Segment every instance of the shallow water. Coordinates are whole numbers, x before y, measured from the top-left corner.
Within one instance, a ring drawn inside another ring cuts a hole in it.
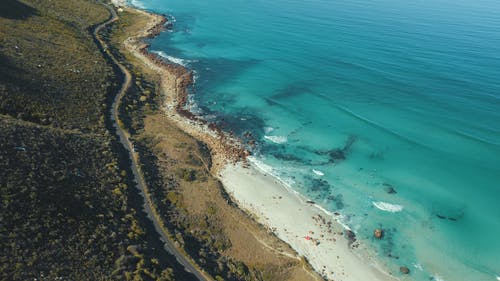
[[[330,210],[342,212],[349,226],[379,254],[381,260],[398,276],[399,265],[408,265],[414,280],[495,280],[500,273],[500,116],[500,4],[494,1],[450,0],[422,1],[371,0],[283,0],[269,1],[215,0],[211,1],[187,0],[135,0],[135,5],[175,17],[174,29],[152,41],[152,49],[196,71],[197,79],[193,91],[195,108],[201,114],[240,135],[250,130],[258,145],[253,150],[258,160],[274,167],[274,171],[295,189]],[[375,240],[372,236],[376,226],[385,229],[385,239]]]

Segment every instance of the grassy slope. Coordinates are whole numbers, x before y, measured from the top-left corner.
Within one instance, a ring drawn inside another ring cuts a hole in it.
[[[105,94],[109,79],[113,75],[111,69],[106,63],[91,38],[88,28],[92,25],[104,21],[109,15],[104,8],[96,5],[94,1],[80,1],[74,0],[58,1],[27,0],[25,15],[10,18],[4,17],[0,18],[0,51],[2,63],[0,67],[0,113],[9,115],[25,120],[67,128],[73,128],[88,131],[102,130],[104,126],[102,115],[105,105]],[[1,5],[7,5],[15,0],[4,0]],[[9,10],[1,12],[7,14]]]
[[[34,278],[52,280],[59,276],[71,280],[169,280],[173,279],[168,259],[154,240],[141,213],[134,210],[133,206],[140,206],[120,155],[120,151],[105,126],[106,97],[113,93],[111,85],[119,83],[93,42],[88,30],[91,26],[104,20],[109,16],[105,8],[90,0],[1,0],[0,5],[0,246],[0,280],[30,280]]]
[[[141,160],[149,182],[157,208],[173,233],[177,233],[175,238],[179,243],[197,262],[214,276],[224,280],[320,280],[304,262],[292,257],[296,254],[284,243],[275,237],[236,206],[225,192],[221,184],[206,170],[211,160],[205,146],[177,128],[162,114],[146,116],[144,132],[139,137],[137,149],[141,154]]]

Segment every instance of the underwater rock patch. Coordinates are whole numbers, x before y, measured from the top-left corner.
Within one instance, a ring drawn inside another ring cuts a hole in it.
[[[386,183],[383,183],[384,189],[386,193],[391,194],[396,194],[397,192],[394,188],[394,186],[390,184]]]

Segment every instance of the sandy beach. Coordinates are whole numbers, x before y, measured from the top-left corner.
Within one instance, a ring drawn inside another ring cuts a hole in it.
[[[366,256],[367,254],[360,243],[356,241],[350,241],[346,236],[346,229],[342,227],[333,215],[329,215],[305,198],[295,193],[275,178],[266,174],[253,164],[247,167],[238,164],[234,165],[228,165],[220,172],[220,179],[227,190],[237,201],[240,207],[256,215],[256,219],[281,239],[287,243],[301,255],[305,257],[317,272],[331,280],[355,281],[366,280],[399,280],[378,269],[374,260]]]
[[[245,151],[236,139],[230,135],[214,128],[202,120],[195,118],[188,118],[183,113],[179,104],[185,97],[191,78],[187,70],[177,65],[162,61],[158,56],[147,52],[147,45],[141,39],[152,36],[164,22],[164,17],[138,10],[151,19],[144,31],[129,38],[124,42],[124,46],[147,67],[159,75],[161,88],[164,99],[164,111],[167,117],[185,132],[207,144],[212,152],[213,164],[211,171],[223,184],[225,188],[242,209],[249,213],[260,223],[293,248],[301,256],[305,257],[315,270],[328,280],[360,281],[365,280],[399,280],[377,267],[375,260],[367,255],[367,251],[360,242],[346,237],[346,229],[338,222],[333,214],[328,214],[300,195],[295,193],[271,175],[267,174],[250,161],[245,160]]]

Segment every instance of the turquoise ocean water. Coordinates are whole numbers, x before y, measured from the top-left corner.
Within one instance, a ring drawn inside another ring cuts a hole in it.
[[[329,210],[342,213],[346,224],[374,250],[391,271],[398,275],[400,265],[408,265],[413,280],[497,280],[500,268],[500,2],[490,0],[420,0],[412,1],[390,0],[253,0],[145,0],[131,2],[136,6],[168,15],[174,23],[173,29],[152,40],[152,50],[175,62],[183,64],[196,72],[196,83],[193,88],[193,110],[241,136],[249,130],[258,143],[252,150],[257,160],[273,167],[272,172],[288,182],[295,189]],[[376,226],[385,229],[385,238],[377,241],[371,237]]]

